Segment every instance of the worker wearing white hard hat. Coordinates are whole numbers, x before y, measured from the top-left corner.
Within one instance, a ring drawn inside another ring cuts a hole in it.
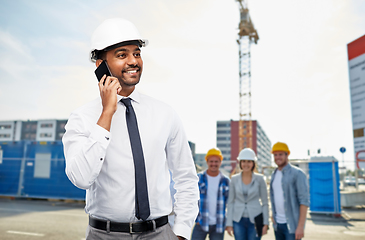
[[[265,180],[262,175],[254,172],[257,158],[255,153],[251,148],[246,148],[241,150],[238,157],[240,167],[242,172],[233,176],[231,180],[227,208],[227,219],[226,230],[230,236],[234,235],[235,239],[246,240],[257,240],[261,239],[261,236],[267,233],[269,221],[268,202],[268,194]]]
[[[134,24],[124,19],[112,18],[104,21],[93,33],[91,41],[91,59],[97,67],[96,74],[100,81],[94,80],[100,90],[100,97],[75,110],[70,116],[63,139],[67,176],[74,185],[82,189],[86,189],[86,203],[85,210],[89,217],[89,224],[86,235],[86,240],[103,239],[126,239],[143,237],[147,239],[188,239],[198,211],[197,203],[199,198],[198,180],[189,145],[180,118],[172,108],[166,104],[138,92],[136,86],[140,80],[143,68],[141,49],[149,42],[141,36]],[[171,173],[176,191],[174,209],[172,203],[170,191]],[[173,230],[168,223],[168,217],[171,213],[175,214]]]

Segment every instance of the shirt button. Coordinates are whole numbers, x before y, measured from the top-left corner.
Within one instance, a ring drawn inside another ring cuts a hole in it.
[[[100,158],[101,162],[103,159],[104,158]]]

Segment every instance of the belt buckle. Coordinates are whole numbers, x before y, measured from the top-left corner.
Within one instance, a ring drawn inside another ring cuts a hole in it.
[[[133,231],[133,224],[135,223],[130,222],[129,225],[129,232],[130,234],[135,233],[140,233],[143,231]],[[151,220],[146,222],[151,222],[152,224],[152,230],[155,231],[156,231],[156,224],[155,220]]]
[[[131,221],[129,224],[130,230],[129,234],[130,233],[131,234],[136,232],[133,232],[133,224]]]

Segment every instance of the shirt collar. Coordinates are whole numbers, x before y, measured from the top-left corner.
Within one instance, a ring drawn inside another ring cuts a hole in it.
[[[134,90],[128,97],[120,96],[122,95],[117,95],[118,103],[121,99],[125,98],[129,98],[133,101],[137,103],[140,103],[140,93],[138,91]]]
[[[289,163],[280,171],[284,172],[290,169],[291,167],[290,163]]]

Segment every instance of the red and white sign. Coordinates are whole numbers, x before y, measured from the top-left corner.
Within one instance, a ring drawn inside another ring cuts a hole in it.
[[[348,55],[349,79],[351,102],[352,114],[353,134],[354,148],[356,160],[355,167],[365,169],[365,35],[357,39],[347,45]]]

